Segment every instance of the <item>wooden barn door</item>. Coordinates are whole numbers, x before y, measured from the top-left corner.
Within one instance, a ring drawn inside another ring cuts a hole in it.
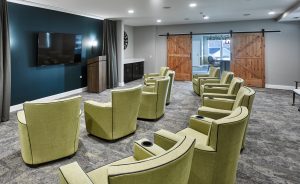
[[[231,70],[235,76],[243,78],[245,81],[245,85],[249,86],[258,87],[265,87],[265,44],[264,37],[262,33],[243,33],[239,34],[233,34],[231,47],[232,49],[232,53]]]
[[[183,35],[181,36],[170,36],[169,35],[167,44],[168,52],[167,56],[168,58],[168,67],[176,72],[175,79],[176,80],[186,81],[190,81],[192,78],[192,62],[191,58],[192,46],[192,39],[190,35]]]

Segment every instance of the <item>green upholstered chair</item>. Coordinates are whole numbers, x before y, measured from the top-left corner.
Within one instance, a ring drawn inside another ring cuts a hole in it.
[[[240,78],[236,77],[235,77],[231,80],[230,84],[211,84],[213,83],[208,84],[204,84],[203,91],[203,92],[201,95],[202,102],[205,97],[212,97],[210,98],[217,97],[222,98],[235,99],[237,94],[239,90],[243,85],[244,84],[244,80]]]
[[[223,98],[216,98],[206,97],[203,102],[203,106],[198,109],[198,114],[205,117],[215,119],[219,119],[227,116],[233,112],[236,108],[240,106],[246,106],[249,112],[249,119],[252,109],[252,107],[255,96],[255,91],[252,89],[248,87],[241,87],[237,95],[235,100]],[[245,146],[245,137],[247,132],[248,122],[250,120],[247,120],[246,128],[242,146],[243,149]]]
[[[142,92],[142,98],[140,107],[138,115],[138,118],[143,119],[147,119],[156,120],[163,116],[165,111],[165,106],[167,97],[169,82],[169,77],[164,77],[164,78],[156,80],[155,86],[152,86],[153,90],[150,92],[148,87],[143,88],[147,90]]]
[[[151,78],[156,77],[162,76],[161,77],[167,76],[167,73],[169,69],[169,67],[162,67],[161,66],[160,71],[159,73],[152,73],[144,74],[144,79],[146,83],[147,80],[151,80]]]
[[[166,151],[155,144],[149,147],[143,146],[145,139],[135,142],[134,147],[134,156],[129,157],[115,162],[86,173],[81,169],[77,162],[60,167],[60,183],[63,184],[187,184],[188,182],[193,156],[193,152],[195,143],[195,139],[187,137],[182,137],[174,146]]]
[[[23,106],[24,110],[17,113],[18,121],[19,121],[18,126],[22,158],[25,163],[31,165],[35,165],[51,161],[72,155],[78,150],[78,142],[80,122],[80,117],[81,113],[80,109],[81,97],[76,95],[75,97],[43,103],[25,102]]]
[[[233,72],[223,71],[220,79],[205,79],[205,78],[200,80],[199,82],[200,90],[199,89],[200,95],[203,93],[204,89],[204,85],[207,84],[207,85],[211,84],[213,85],[215,84],[228,85],[228,87],[231,82],[234,76],[234,73]]]
[[[196,144],[194,149],[194,153],[191,171],[188,184],[234,184],[236,179],[236,175],[241,146],[248,117],[248,111],[246,107],[238,107],[227,117],[207,123],[205,118],[203,119],[197,119],[196,117],[192,117],[189,124],[189,127],[175,134],[167,131],[161,130],[155,133],[154,142],[162,148],[167,149],[175,144],[183,136],[187,136],[196,138]]]
[[[112,102],[104,103],[100,103],[92,101],[86,101],[84,104],[84,110],[86,126],[88,133],[106,140],[115,140],[128,135],[136,131],[137,117],[141,100],[142,86],[140,85],[135,87],[124,89],[120,89],[112,90]]]
[[[168,90],[166,102],[166,105],[170,104],[172,89],[175,76],[175,71],[169,70],[167,74],[170,78],[170,80]],[[156,77],[156,78],[152,80],[154,81],[148,82],[146,83],[143,89],[143,91],[152,92],[154,91],[155,87],[155,80],[163,78],[164,77]]]
[[[219,79],[220,75],[220,68],[212,67],[209,68],[209,73],[207,74],[199,74],[193,75],[193,79],[192,80],[194,92],[198,95],[200,95],[201,78],[202,79]]]

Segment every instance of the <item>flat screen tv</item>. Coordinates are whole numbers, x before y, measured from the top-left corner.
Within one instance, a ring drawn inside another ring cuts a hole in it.
[[[40,32],[39,34],[38,32],[38,58],[37,65],[39,66],[44,65],[67,64],[77,63],[81,62],[82,40],[82,35],[73,34],[59,33]]]

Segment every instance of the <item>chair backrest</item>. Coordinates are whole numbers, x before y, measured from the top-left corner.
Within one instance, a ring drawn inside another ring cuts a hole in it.
[[[136,129],[137,117],[141,100],[142,89],[142,85],[140,85],[135,87],[124,89],[122,89],[112,90],[112,100],[113,122],[112,126],[113,130],[113,137],[122,137],[124,134],[124,130],[132,131]]]
[[[168,73],[168,75],[170,78],[168,90],[166,102],[169,103],[170,101],[172,89],[173,84],[175,76],[175,71],[169,70]]]
[[[220,83],[221,84],[230,84],[234,76],[234,73],[232,72],[227,71],[223,71],[221,76]]]
[[[169,85],[170,77],[167,77],[160,79],[156,81],[155,87],[157,95],[156,110],[156,114],[157,118],[162,116],[164,114],[166,101],[168,90]]]
[[[245,87],[241,87],[237,94],[233,107],[233,110],[240,106],[245,106],[249,110],[249,114],[250,114],[255,95],[255,91],[253,89],[243,86]]]
[[[160,70],[160,76],[166,76],[169,69],[169,67],[161,67]]]
[[[213,179],[213,183],[235,183],[236,174],[238,162],[239,159],[241,146],[248,117],[248,111],[246,107],[238,107],[233,111],[231,115],[221,119],[213,121],[208,136],[208,140],[207,144],[212,147],[216,150],[216,154],[214,160],[210,162],[214,163]]]
[[[29,138],[31,147],[31,152],[33,160],[33,163],[41,163],[45,161],[53,160],[61,157],[62,153],[70,155],[76,151],[78,147],[79,126],[80,116],[80,112],[81,96],[76,96],[74,97],[60,100],[44,103],[24,102],[24,109]]]
[[[160,155],[136,162],[116,165],[112,165],[108,166],[107,170],[108,176],[108,183],[111,184],[187,184],[188,182],[190,172],[194,149],[195,139],[187,137],[182,137],[182,139],[175,144],[171,149]]]
[[[210,67],[209,72],[209,77],[217,77],[217,79],[220,75],[220,68],[216,67]]]
[[[245,81],[241,78],[235,77],[231,80],[231,82],[229,86],[228,93],[226,94],[235,95],[236,95],[241,87],[243,86],[244,82]]]

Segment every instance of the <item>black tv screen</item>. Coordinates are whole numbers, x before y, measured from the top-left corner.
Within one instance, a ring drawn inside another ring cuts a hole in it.
[[[40,32],[38,35],[38,65],[46,65],[65,64],[69,64],[81,62],[82,40],[82,35],[73,34],[59,33]]]

